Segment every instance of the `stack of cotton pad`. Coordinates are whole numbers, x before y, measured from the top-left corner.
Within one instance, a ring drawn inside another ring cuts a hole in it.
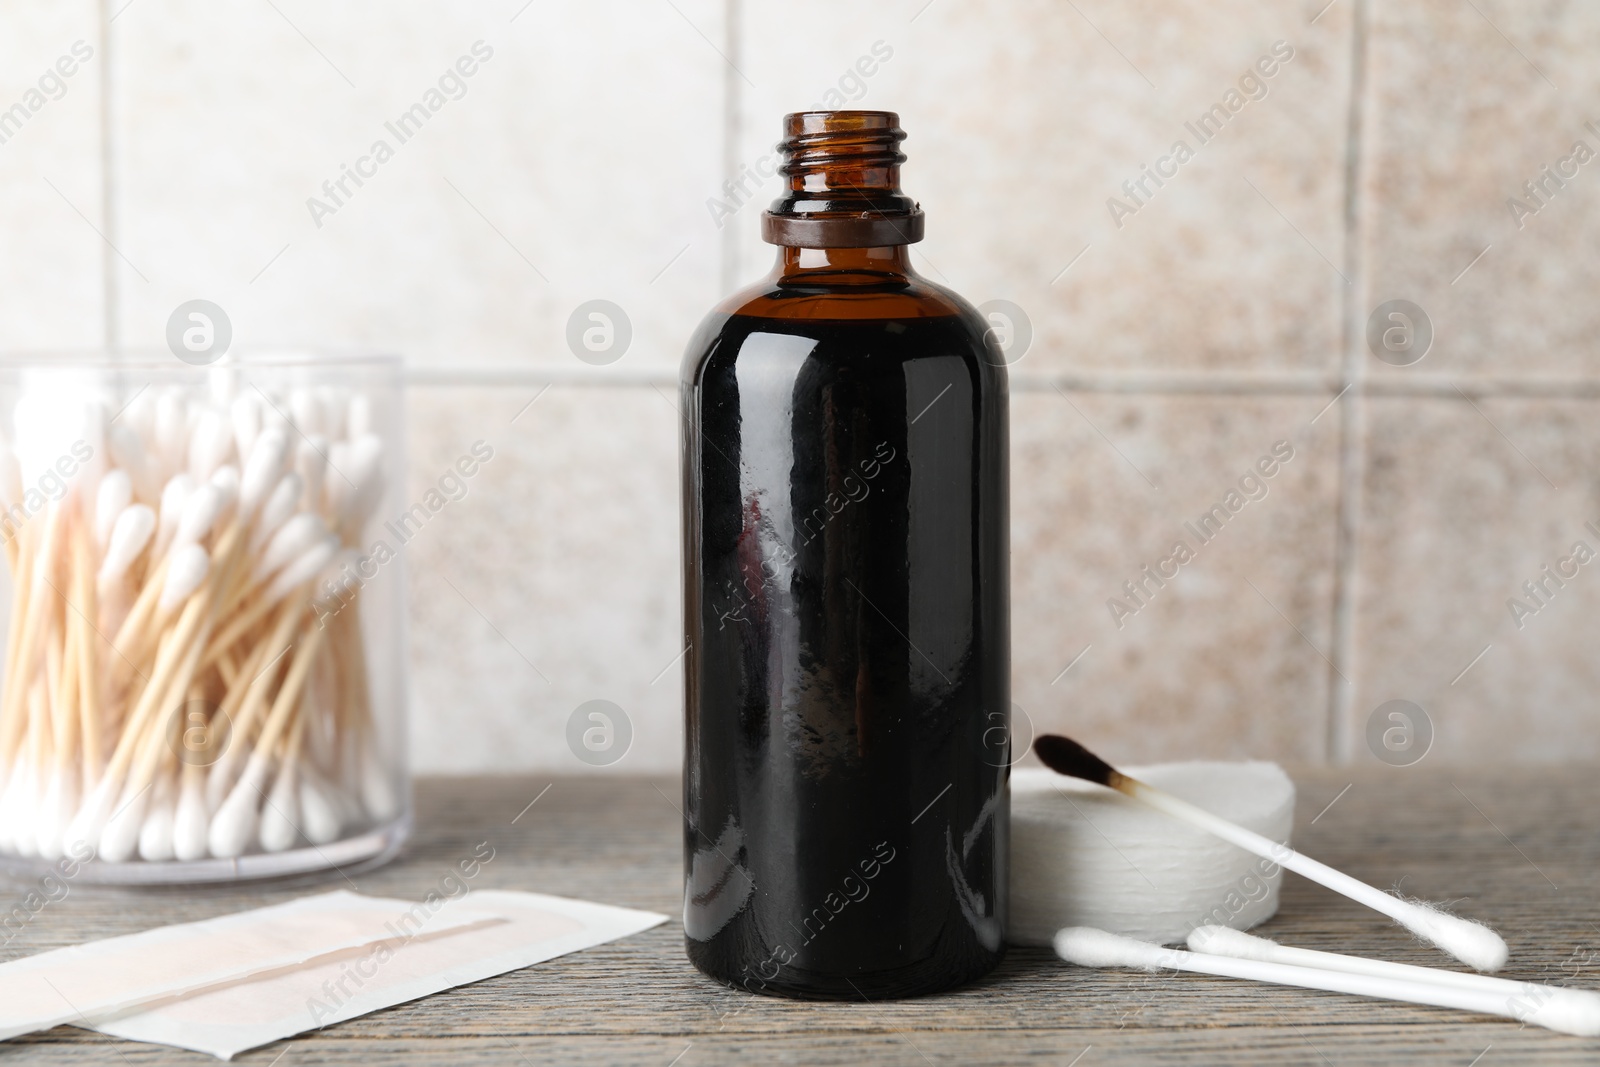
[[[1085,925],[1160,944],[1180,942],[1197,926],[1211,924],[1247,930],[1271,917],[1277,910],[1281,871],[1278,866],[1110,790],[1043,769],[1024,768],[1012,771],[1009,941],[1046,946],[1059,928]],[[1126,773],[1274,840],[1289,842],[1295,794],[1292,782],[1274,762],[1187,762],[1123,768]]]

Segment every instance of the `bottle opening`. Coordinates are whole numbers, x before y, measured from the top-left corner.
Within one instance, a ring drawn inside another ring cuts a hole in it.
[[[899,147],[905,136],[896,113],[884,111],[812,111],[788,114],[784,117],[780,172],[787,181],[787,190],[762,217],[762,239],[777,245],[816,248],[850,248],[904,245],[923,239],[923,214],[917,204],[899,190],[899,169],[906,157]]]

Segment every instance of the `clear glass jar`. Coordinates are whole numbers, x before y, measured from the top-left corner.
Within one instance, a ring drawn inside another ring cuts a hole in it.
[[[410,829],[410,782],[405,760],[405,581],[397,542],[384,520],[403,521],[404,455],[403,397],[398,359],[256,355],[195,367],[171,358],[43,357],[0,362],[0,538],[6,555],[4,676],[0,692],[0,867],[116,883],[209,881],[272,876],[389,857]]]

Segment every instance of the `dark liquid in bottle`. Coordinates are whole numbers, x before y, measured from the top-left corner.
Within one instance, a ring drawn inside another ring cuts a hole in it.
[[[976,313],[949,294],[903,318],[785,318],[784,300],[827,291],[800,286],[768,293],[773,316],[716,314],[702,326],[684,366],[685,607],[687,628],[686,936],[689,958],[706,974],[754,992],[855,1000],[925,993],[963,983],[991,969],[1002,956],[1005,919],[1009,732],[1005,373]],[[933,302],[911,285],[854,288],[855,300],[911,292],[902,302]]]

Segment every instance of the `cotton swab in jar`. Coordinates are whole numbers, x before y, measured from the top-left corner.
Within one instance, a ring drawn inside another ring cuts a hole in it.
[[[130,475],[124,470],[113,470],[103,478],[98,491],[94,514],[94,529],[96,542],[102,549],[106,547],[116,521],[124,510],[133,503],[133,487]]]
[[[1103,785],[1206,831],[1386,915],[1436,947],[1480,971],[1492,972],[1503,967],[1509,955],[1504,940],[1487,926],[1449,914],[1433,906],[1404,900],[1382,891],[1245,828],[1214,815],[1194,805],[1124,775],[1073,740],[1048,733],[1035,739],[1033,749],[1047,766],[1059,773]]]
[[[171,790],[171,777],[164,774],[157,779],[149,812],[140,829],[137,845],[138,854],[142,860],[158,862],[175,858],[174,833],[175,802]]]
[[[208,853],[208,833],[210,813],[204,794],[205,772],[199,765],[185,764],[181,772],[181,783],[174,815],[173,834],[173,848],[175,858],[182,861],[191,861],[204,858]]]
[[[288,670],[244,772],[239,781],[216,811],[209,833],[208,841],[212,854],[221,858],[230,858],[241,854],[256,831],[256,822],[265,780],[270,768],[271,751],[298,700],[311,664],[326,632],[323,628],[313,628],[303,637],[303,646]]]
[[[370,404],[342,388],[312,387],[281,401],[241,390],[238,370],[213,368],[203,395],[162,387],[137,392],[113,421],[98,394],[84,402],[83,381],[42,374],[17,407],[18,451],[0,445],[0,502],[15,500],[72,446],[82,475],[4,540],[14,576],[4,690],[0,694],[0,850],[49,856],[86,843],[105,861],[230,858],[249,850],[282,851],[301,839],[324,845],[350,827],[391,818],[403,802],[385,763],[367,688],[358,603],[342,598],[341,611],[321,619],[310,607],[316,584],[358,539],[382,492],[383,443],[372,431]],[[177,757],[191,713],[202,731],[232,727],[231,742],[209,769]],[[347,469],[329,472],[326,454],[338,449]],[[328,476],[345,483],[335,500]]]
[[[302,480],[298,474],[292,471],[283,475],[263,505],[250,539],[250,549],[255,552],[274,535],[295,513],[299,506],[303,495]]]
[[[1457,988],[1441,984],[1171,949],[1087,927],[1068,927],[1058,932],[1052,942],[1056,952],[1064,961],[1090,968],[1124,967],[1147,971],[1172,969],[1454,1009],[1512,1018],[1564,1033],[1587,1037],[1600,1036],[1600,994],[1545,986],[1537,1003],[1527,1004],[1498,990]]]

